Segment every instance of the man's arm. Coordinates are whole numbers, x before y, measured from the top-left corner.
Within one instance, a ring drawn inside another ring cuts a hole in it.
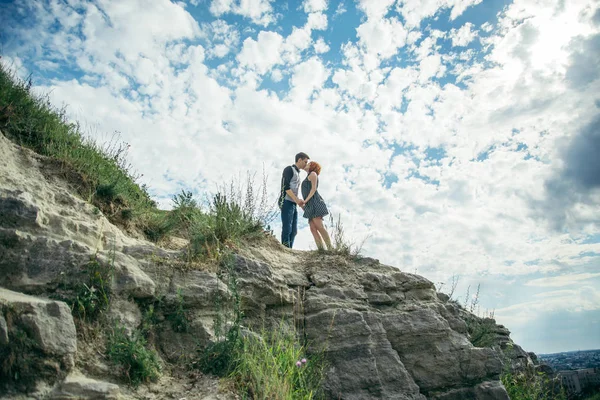
[[[287,194],[292,198],[294,202],[302,207],[305,203],[302,199],[297,198],[291,189],[287,189],[289,190],[286,190],[286,194]]]

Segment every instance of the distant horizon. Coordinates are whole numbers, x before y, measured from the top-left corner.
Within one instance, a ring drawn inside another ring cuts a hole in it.
[[[596,351],[600,352],[600,348],[598,349],[579,350],[562,351],[551,353],[534,353],[537,355],[549,355],[565,353],[580,352],[592,351]]]
[[[23,78],[31,78],[34,93],[47,93],[55,107],[65,106],[68,119],[80,121],[89,136],[103,144],[115,134],[130,145],[128,159],[161,208],[170,208],[172,196],[184,190],[200,198],[244,171],[265,171],[268,194],[276,202],[282,171],[301,150],[322,165],[319,190],[334,216],[341,215],[349,240],[358,243],[368,236],[362,253],[406,271],[415,271],[448,292],[453,278],[459,277],[455,293],[463,304],[477,300],[480,313],[492,311],[497,322],[509,328],[514,343],[537,354],[555,354],[578,345],[592,349],[600,348],[600,158],[595,151],[600,145],[600,9],[594,0],[442,0],[424,3],[420,0],[304,0],[298,3],[280,0],[92,1],[21,0],[4,2],[0,9],[2,62]],[[305,219],[300,218],[295,248],[305,251],[315,246]],[[281,225],[277,218],[270,226],[279,238]]]

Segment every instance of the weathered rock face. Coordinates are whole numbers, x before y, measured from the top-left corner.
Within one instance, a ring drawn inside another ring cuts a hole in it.
[[[0,288],[0,352],[2,360],[2,372],[0,376],[0,381],[20,375],[34,375],[52,380],[61,379],[74,365],[74,359],[77,349],[76,331],[69,307],[62,302],[43,299]],[[31,386],[32,382],[26,379],[21,382],[26,386]]]
[[[466,335],[466,323],[458,317],[462,311],[455,304],[438,299],[434,285],[420,276],[402,272],[395,268],[379,264],[376,260],[363,259],[353,263],[340,256],[314,256],[307,258],[298,253],[294,261],[274,259],[268,249],[250,247],[243,256],[238,257],[236,270],[242,291],[242,299],[249,313],[256,312],[256,298],[264,298],[258,313],[263,319],[279,322],[282,315],[295,313],[304,329],[304,334],[315,350],[323,349],[332,367],[326,385],[329,398],[360,399],[396,399],[455,398],[508,399],[507,394],[498,380],[503,367],[499,354],[490,348],[474,348]],[[304,266],[305,275],[304,280],[298,275],[293,283],[284,280],[290,265]]]
[[[469,340],[464,310],[436,292],[434,285],[428,280],[367,258],[355,260],[333,255],[322,255],[285,249],[273,240],[249,245],[235,257],[234,268],[246,325],[259,328],[284,322],[296,327],[308,342],[312,351],[323,351],[330,365],[325,386],[328,397],[334,399],[508,399],[499,379],[502,367],[499,350],[474,347]],[[196,348],[214,340],[215,298],[229,299],[232,295],[227,285],[214,272],[175,270],[166,261],[178,256],[177,252],[159,248],[146,241],[129,237],[111,223],[92,206],[75,196],[66,182],[45,170],[44,158],[15,146],[0,134],[0,286],[15,291],[47,297],[53,293],[85,281],[85,266],[93,256],[114,266],[114,276],[109,285],[115,297],[107,314],[132,331],[142,323],[141,308],[150,303],[162,304],[154,322],[157,326],[155,341],[163,359],[174,362],[195,353]],[[73,326],[56,323],[40,324],[41,314],[55,319],[70,312],[63,303],[37,299],[28,302],[31,311],[20,321],[40,342],[43,349],[63,350],[67,356],[75,351]],[[87,380],[69,378],[55,388],[54,396],[60,398],[85,391],[81,398],[92,398],[100,393],[115,393],[110,385]],[[190,320],[184,331],[178,331],[165,312],[182,306]],[[0,347],[11,341],[9,321],[0,315]],[[46,335],[59,333],[66,332],[53,342],[46,339]],[[499,327],[498,337],[507,338],[508,333]]]
[[[80,399],[99,400],[103,399],[112,400],[117,400],[119,397],[119,386],[111,383],[91,379],[79,374],[71,374],[62,382],[49,394],[48,398],[52,400],[73,400]]]

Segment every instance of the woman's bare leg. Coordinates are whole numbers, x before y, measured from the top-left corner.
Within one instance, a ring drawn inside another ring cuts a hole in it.
[[[333,250],[333,248],[330,237],[323,223],[323,217],[317,217],[312,220],[314,225],[316,226],[316,229],[324,241],[327,246],[328,250]]]
[[[309,222],[310,229],[311,233],[312,234],[318,249],[321,250],[324,248],[323,243],[323,241],[316,226],[315,221],[317,219],[311,219]]]

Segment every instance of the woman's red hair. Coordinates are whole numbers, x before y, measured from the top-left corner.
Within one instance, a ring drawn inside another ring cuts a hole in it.
[[[321,168],[320,164],[315,161],[310,161],[309,168],[309,174],[314,171],[317,175],[320,175],[321,169]]]

